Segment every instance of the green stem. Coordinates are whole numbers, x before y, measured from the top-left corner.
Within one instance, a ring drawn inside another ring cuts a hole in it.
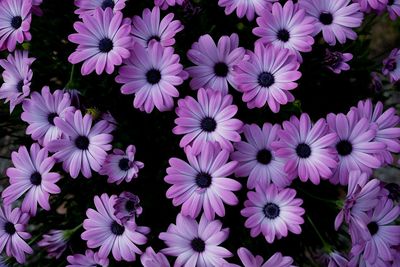
[[[72,65],[71,72],[70,71],[70,76],[69,80],[65,86],[66,89],[72,89],[73,82],[75,70],[75,65]]]
[[[41,237],[42,237],[42,235],[38,235],[36,236],[28,242],[28,245],[31,245]]]
[[[319,232],[317,228],[311,219],[308,215],[306,215],[307,219],[313,228],[320,240],[323,245],[323,250],[327,252],[328,253],[332,252],[332,248],[325,240],[322,236],[320,232]]]

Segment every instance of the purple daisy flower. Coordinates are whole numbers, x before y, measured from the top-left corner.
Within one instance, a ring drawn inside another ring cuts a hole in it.
[[[292,258],[287,256],[283,256],[280,252],[278,252],[274,254],[264,263],[264,259],[260,256],[259,255],[253,256],[253,254],[247,249],[243,247],[242,247],[238,249],[237,253],[241,261],[242,261],[243,267],[294,267]],[[222,266],[225,267],[240,267],[239,265],[233,264],[226,264]]]
[[[216,45],[211,36],[207,34],[200,37],[198,42],[195,42],[187,53],[189,60],[197,66],[188,67],[187,70],[192,78],[190,82],[191,88],[196,90],[200,88],[210,88],[217,91],[221,91],[224,95],[228,93],[228,83],[236,89],[236,85],[233,79],[233,67],[243,60],[246,52],[244,48],[238,47],[239,43],[239,38],[237,34],[233,34],[230,36],[222,36]]]
[[[314,21],[313,17],[306,16],[305,10],[300,8],[291,1],[287,1],[283,7],[279,2],[274,3],[271,10],[265,10],[257,20],[258,27],[254,28],[253,32],[256,36],[261,37],[259,41],[264,44],[280,48],[286,48],[296,54],[298,60],[301,62],[302,58],[299,52],[311,52],[314,39],[312,35],[315,30]]]
[[[271,110],[275,113],[279,112],[280,106],[288,103],[294,101],[294,96],[289,92],[297,87],[296,81],[302,76],[298,70],[300,65],[293,54],[289,53],[288,49],[282,49],[275,47],[266,47],[260,43],[255,43],[255,52],[248,51],[249,57],[248,61],[241,61],[235,68],[235,79],[239,91],[243,93],[242,100],[247,103],[248,108],[262,108],[267,103]]]
[[[396,49],[398,48],[392,50],[388,58],[386,58],[383,62],[383,66],[382,73],[387,76],[389,76],[390,82],[394,83],[400,80],[400,49]]]
[[[360,5],[357,3],[351,3],[351,0],[338,0],[334,1],[328,0],[303,0],[299,2],[301,8],[303,8],[308,14],[310,16],[315,18],[315,28],[314,35],[316,35],[322,31],[323,37],[328,44],[332,46],[336,44],[336,38],[340,44],[344,44],[347,39],[354,40],[357,38],[357,34],[352,29],[360,26],[363,19],[363,14],[360,10]]]
[[[233,192],[240,190],[242,184],[228,177],[234,172],[237,162],[233,161],[228,162],[229,156],[229,151],[225,150],[221,150],[217,144],[209,142],[202,147],[202,152],[195,157],[192,147],[188,146],[185,150],[189,163],[177,158],[171,158],[169,161],[170,166],[167,170],[167,175],[164,179],[167,183],[172,185],[168,190],[166,194],[167,198],[173,199],[174,206],[182,205],[182,214],[194,218],[198,216],[202,210],[208,220],[214,219],[215,213],[222,218],[225,214],[225,210],[224,203],[231,205],[238,205],[238,199]]]
[[[60,139],[63,135],[62,131],[55,126],[54,121],[56,117],[65,118],[65,113],[74,111],[76,109],[71,106],[71,99],[69,94],[57,89],[52,95],[48,86],[42,88],[41,94],[37,92],[33,92],[30,99],[26,99],[23,103],[23,109],[24,111],[21,115],[21,119],[30,124],[27,128],[26,133],[32,136],[32,139],[38,141],[41,145],[45,146],[52,140]]]
[[[388,0],[387,8],[389,15],[389,16],[392,20],[396,20],[399,16],[400,18],[400,0]]]
[[[30,153],[25,146],[21,146],[16,153],[15,150],[11,156],[14,167],[7,168],[7,175],[9,178],[10,185],[2,193],[2,197],[6,205],[10,205],[24,194],[26,194],[22,203],[22,212],[28,212],[33,216],[36,214],[38,203],[44,210],[50,210],[49,199],[50,194],[56,194],[60,193],[60,188],[55,184],[61,177],[59,174],[51,171],[55,163],[55,159],[52,157],[48,157],[48,152],[46,148],[41,149],[39,145],[35,143],[30,148]]]
[[[109,261],[107,258],[103,258],[99,257],[99,253],[97,251],[96,253],[91,250],[86,250],[85,255],[81,254],[77,254],[71,255],[67,257],[68,264],[67,267],[79,267],[98,266],[107,267],[109,263]]]
[[[146,267],[170,267],[170,264],[168,260],[164,254],[160,252],[156,253],[153,249],[152,247],[148,247],[145,252],[145,253],[142,254],[140,259],[143,266]]]
[[[32,248],[24,241],[32,236],[26,231],[26,225],[29,219],[28,214],[21,212],[19,208],[12,209],[10,205],[1,205],[0,208],[0,254],[5,250],[8,257],[15,257],[19,264],[23,264],[25,261],[25,253],[32,254],[33,252]]]
[[[229,229],[226,228],[222,229],[222,223],[218,220],[208,220],[204,214],[202,215],[199,223],[195,220],[178,213],[176,224],[170,224],[167,231],[160,233],[159,238],[165,242],[168,247],[161,251],[165,254],[178,257],[177,258],[174,266],[196,267],[217,266],[221,266],[226,263],[225,258],[233,256],[232,252],[219,245],[228,238],[229,233]]]
[[[134,41],[140,44],[144,47],[148,46],[151,40],[155,40],[160,43],[164,47],[172,46],[176,43],[174,38],[177,33],[183,30],[184,27],[179,20],[173,20],[174,16],[174,13],[170,13],[160,20],[160,9],[156,6],[151,10],[146,8],[143,12],[142,17],[138,16],[134,16],[132,20],[132,29],[131,33]]]
[[[135,219],[137,217],[141,214],[143,210],[139,203],[140,203],[140,201],[139,197],[129,192],[122,192],[116,199],[114,207],[115,211],[114,215],[124,224],[125,223],[131,219]]]
[[[240,18],[246,16],[249,21],[252,21],[256,15],[261,16],[265,10],[270,10],[272,5],[271,2],[273,2],[276,0],[219,0],[218,5],[225,8],[225,14],[228,15],[232,13],[236,10],[236,15]]]
[[[48,233],[43,235],[43,239],[41,240],[37,243],[39,247],[41,247],[45,248],[49,256],[56,259],[60,258],[66,249],[69,238],[67,235],[66,231],[58,230],[50,230]]]
[[[68,59],[72,64],[76,64],[80,62],[84,61],[81,70],[82,75],[87,75],[94,71],[99,75],[105,71],[110,74],[114,71],[114,67],[122,64],[123,59],[128,58],[130,54],[129,49],[132,43],[132,39],[130,35],[131,27],[131,19],[123,18],[123,14],[119,11],[113,12],[111,8],[107,8],[104,10],[97,8],[93,16],[86,14],[82,16],[82,21],[74,22],[74,29],[78,32],[68,36],[69,41],[78,44],[78,48],[70,55]]]
[[[26,40],[27,41],[31,41],[31,35],[29,31],[30,30],[31,16],[32,0],[4,0],[0,2],[0,50],[8,49],[9,53],[15,50],[17,43],[22,43]]]
[[[243,128],[244,135],[246,138],[246,142],[244,141],[239,142],[234,145],[237,151],[233,152],[231,155],[232,160],[237,161],[238,165],[235,171],[235,174],[240,177],[248,176],[247,185],[248,189],[254,189],[258,183],[263,187],[267,187],[271,182],[280,187],[286,187],[291,181],[284,171],[284,159],[277,157],[271,146],[272,142],[279,140],[278,133],[281,128],[279,124],[272,125],[268,123],[264,123],[262,129],[255,124],[249,125],[245,125]]]
[[[351,170],[358,170],[371,174],[373,168],[378,168],[383,164],[378,158],[373,155],[380,154],[386,147],[385,143],[373,141],[376,136],[377,128],[376,124],[372,124],[365,118],[359,119],[355,111],[351,110],[347,115],[341,114],[336,115],[331,113],[327,115],[327,120],[330,130],[338,135],[338,140],[336,140],[335,148],[339,157],[339,163],[330,181],[335,184],[339,183],[345,186],[348,182],[348,175]]]
[[[180,147],[192,146],[192,151],[197,155],[209,141],[217,142],[222,148],[233,152],[233,147],[231,142],[239,142],[241,139],[239,132],[243,124],[240,120],[232,118],[238,111],[237,106],[232,104],[233,99],[231,95],[222,96],[221,92],[219,92],[209,89],[200,89],[197,93],[197,100],[189,96],[178,101],[178,106],[175,111],[178,117],[175,121],[176,127],[173,128],[173,133],[178,135],[185,134],[180,143]]]
[[[124,260],[129,262],[136,261],[136,254],[142,254],[142,251],[136,246],[145,244],[147,241],[145,234],[149,233],[150,228],[137,226],[133,220],[129,221],[125,224],[122,224],[114,215],[115,211],[114,206],[117,198],[114,194],[110,197],[106,194],[102,194],[101,197],[95,195],[94,202],[97,210],[92,209],[88,209],[86,213],[88,218],[84,220],[83,226],[85,230],[81,235],[82,239],[87,241],[87,246],[90,248],[95,248],[100,247],[98,256],[101,258],[107,258],[111,251],[114,258],[118,261]]]
[[[18,50],[13,53],[15,55],[9,54],[6,60],[0,60],[0,66],[5,70],[2,74],[3,81],[4,81],[0,88],[0,99],[5,99],[5,103],[10,102],[10,112],[12,112],[16,105],[22,102],[30,93],[30,89],[31,81],[33,73],[30,67],[33,62],[34,62],[35,58],[28,58],[28,51],[20,51]]]
[[[377,102],[375,106],[373,105],[371,100],[369,99],[365,101],[359,101],[357,107],[351,108],[358,112],[359,118],[367,118],[370,123],[375,123],[377,127],[376,137],[375,137],[374,141],[381,142],[386,144],[386,149],[381,151],[378,155],[382,162],[385,162],[389,164],[393,163],[393,157],[391,153],[400,153],[400,129],[399,127],[400,117],[396,115],[396,109],[390,108],[383,112],[384,107],[382,102]]]
[[[354,57],[351,53],[343,53],[336,51],[332,51],[328,49],[326,49],[325,53],[324,64],[326,67],[336,74],[340,74],[342,70],[343,71],[346,71],[350,69],[350,66],[346,63],[349,61]]]
[[[131,180],[138,177],[138,173],[140,169],[144,167],[143,163],[135,160],[136,149],[134,145],[129,145],[125,151],[118,149],[113,149],[113,154],[109,154],[106,158],[99,172],[102,175],[108,175],[108,183],[114,183],[121,184],[124,180],[127,182],[131,182]]]
[[[250,233],[252,237],[255,237],[262,233],[268,243],[272,243],[275,239],[280,239],[287,236],[289,231],[296,234],[301,234],[301,229],[300,225],[304,223],[302,216],[305,211],[300,206],[303,202],[301,199],[295,198],[296,190],[288,188],[280,189],[273,184],[271,184],[265,188],[258,185],[257,184],[255,192],[250,190],[247,195],[248,199],[244,203],[245,208],[241,211],[241,215],[247,218],[244,226],[251,229]]]
[[[151,41],[147,49],[138,43],[134,43],[131,57],[125,61],[125,65],[119,69],[119,74],[115,80],[123,85],[121,88],[121,94],[135,94],[135,98],[133,104],[134,107],[151,114],[155,106],[160,111],[164,111],[171,110],[174,106],[173,98],[179,97],[179,92],[176,87],[182,84],[187,77],[187,73],[183,71],[183,67],[180,63],[180,58],[174,51],[173,47],[163,47],[159,42]]]
[[[322,118],[313,125],[308,114],[303,113],[299,119],[294,116],[288,121],[283,122],[283,129],[278,134],[281,140],[271,143],[277,156],[286,159],[284,171],[288,173],[289,177],[299,177],[301,181],[305,182],[309,179],[313,184],[320,184],[320,178],[325,179],[330,178],[337,165],[337,156],[332,146],[337,139],[336,133],[329,133],[326,121]]]
[[[354,2],[356,2],[360,4],[360,7],[361,11],[365,12],[378,11],[378,12],[382,11],[387,7],[388,1],[389,0],[354,0]]]
[[[78,14],[80,18],[83,18],[85,14],[86,15],[94,15],[97,8],[100,8],[104,10],[107,8],[111,8],[113,12],[117,11],[121,11],[125,6],[125,4],[126,0],[74,0],[74,4],[79,8],[75,11],[75,14]]]
[[[64,170],[69,173],[72,178],[76,178],[81,171],[85,178],[90,178],[92,174],[91,169],[97,172],[99,171],[107,156],[106,151],[109,151],[112,147],[109,143],[112,141],[113,137],[110,133],[113,128],[109,127],[109,123],[103,120],[98,122],[92,128],[92,116],[86,113],[83,118],[80,110],[76,110],[75,112],[67,112],[65,115],[65,120],[58,118],[53,119],[55,124],[68,138],[64,139],[54,140],[49,143],[47,147],[51,152],[55,152],[54,156],[58,161],[62,161]]]
[[[185,0],[154,0],[154,4],[164,10],[166,10],[169,6],[182,5]]]

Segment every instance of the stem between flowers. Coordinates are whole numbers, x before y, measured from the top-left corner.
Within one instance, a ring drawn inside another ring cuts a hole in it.
[[[75,65],[73,64],[71,69],[70,76],[69,80],[65,86],[66,89],[72,89],[73,87],[73,81],[75,70]]]
[[[306,215],[307,219],[313,228],[323,245],[323,250],[329,254],[331,251],[332,253],[332,248],[325,240],[322,236],[320,232],[319,232],[317,228],[311,219],[308,215]]]
[[[334,200],[325,199],[314,195],[304,190],[299,187],[300,188],[296,188],[296,190],[298,190],[310,197],[315,199],[318,200],[331,204],[335,205],[337,208],[338,204],[338,201]]]

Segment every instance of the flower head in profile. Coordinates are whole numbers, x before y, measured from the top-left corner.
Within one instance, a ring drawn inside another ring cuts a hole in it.
[[[103,164],[107,156],[107,153],[112,147],[110,143],[114,137],[110,134],[113,128],[109,126],[109,123],[104,120],[99,121],[94,125],[92,125],[92,116],[88,114],[83,115],[79,109],[74,112],[67,112],[65,115],[65,120],[59,118],[55,118],[54,121],[55,124],[68,138],[51,141],[46,147],[51,151],[56,153],[52,156],[59,161],[62,161],[64,170],[68,172],[72,178],[76,178],[81,171],[85,178],[90,178],[92,174],[92,170],[98,172]]]
[[[124,260],[130,262],[135,261],[137,254],[142,254],[142,251],[137,246],[147,243],[147,237],[144,235],[149,233],[150,228],[137,226],[134,220],[129,221],[124,224],[114,215],[115,211],[114,207],[116,200],[115,194],[110,197],[105,193],[100,196],[95,196],[94,201],[96,208],[96,210],[89,208],[86,213],[88,218],[84,220],[83,226],[85,230],[81,235],[82,239],[87,241],[87,246],[90,248],[95,248],[100,247],[98,254],[99,258],[107,258],[111,251],[113,256],[118,261]]]
[[[154,4],[164,10],[166,10],[169,6],[182,5],[185,0],[154,0]]]
[[[336,44],[336,40],[341,44],[345,43],[347,39],[355,40],[357,36],[353,29],[358,27],[361,25],[363,18],[363,14],[360,10],[360,6],[358,3],[354,3],[349,0],[339,0],[335,1],[327,0],[303,0],[299,1],[300,7],[304,9],[310,17],[315,18],[315,28],[314,35],[316,35],[322,31],[323,38],[328,44],[332,46]]]
[[[114,149],[112,154],[109,154],[106,158],[99,172],[100,174],[108,176],[108,182],[120,184],[124,181],[129,182],[133,179],[138,177],[139,170],[145,167],[143,163],[135,160],[136,148],[134,145],[129,145],[125,151],[118,149]]]
[[[0,65],[4,70],[2,74],[3,82],[0,88],[0,99],[5,99],[5,103],[10,102],[10,112],[12,112],[16,105],[20,104],[30,93],[30,87],[33,73],[30,67],[33,62],[34,62],[35,58],[28,58],[28,51],[22,51],[18,50],[13,53],[8,55],[7,59],[0,60]]]
[[[389,14],[389,16],[392,20],[396,20],[399,16],[400,18],[400,0],[388,0],[387,6],[387,10]]]
[[[175,121],[176,127],[173,128],[173,133],[179,135],[184,135],[180,142],[180,147],[192,146],[192,151],[197,155],[209,141],[216,142],[224,149],[233,151],[233,147],[231,142],[238,142],[241,138],[239,133],[243,124],[240,120],[233,118],[238,110],[237,106],[232,104],[233,100],[232,95],[227,95],[223,96],[221,92],[216,91],[209,89],[200,89],[197,93],[197,99],[188,96],[178,101],[178,106],[175,111],[178,117]]]
[[[209,88],[217,91],[221,91],[224,96],[228,93],[228,84],[229,84],[236,89],[233,72],[233,67],[243,60],[246,52],[244,48],[239,47],[239,38],[237,34],[233,34],[230,36],[223,36],[219,39],[218,44],[215,43],[211,36],[207,34],[200,37],[198,41],[193,44],[191,49],[187,53],[189,60],[197,66],[188,67],[187,70],[192,78],[190,82],[191,88],[196,90],[200,88]]]
[[[350,53],[343,53],[336,51],[332,51],[326,48],[324,60],[324,65],[329,69],[336,74],[340,74],[342,70],[343,71],[346,71],[350,69],[350,67],[347,62],[351,60],[354,56]]]
[[[210,220],[203,214],[198,222],[194,219],[178,214],[176,221],[176,224],[170,224],[167,231],[160,233],[159,238],[164,241],[168,248],[161,250],[162,253],[177,257],[175,261],[175,266],[195,267],[198,266],[221,266],[226,263],[225,258],[233,256],[232,252],[219,245],[228,238],[229,233],[229,229],[226,228],[222,229],[222,223],[218,220]]]
[[[289,232],[297,234],[301,234],[301,229],[300,225],[304,223],[302,216],[305,211],[300,206],[303,202],[301,199],[295,198],[296,190],[288,188],[280,189],[273,184],[271,184],[266,188],[257,185],[255,191],[250,191],[247,195],[248,199],[244,203],[245,208],[241,211],[241,215],[247,218],[245,223],[245,227],[251,229],[250,233],[252,237],[255,237],[262,233],[268,243],[273,243],[275,239],[280,239],[287,236]]]
[[[249,61],[241,61],[234,69],[235,74],[234,79],[235,80],[239,91],[243,93],[242,100],[247,103],[247,108],[261,108],[268,104],[269,108],[275,113],[279,112],[280,106],[288,103],[294,101],[294,96],[289,92],[297,87],[296,81],[302,76],[298,70],[300,65],[293,54],[289,53],[288,49],[271,46],[267,47],[260,43],[255,43],[255,52],[248,51],[249,57]]]
[[[369,12],[368,13],[372,11],[380,12],[386,9],[387,6],[390,1],[389,0],[354,0],[354,2],[356,2],[360,4],[360,7],[361,11],[365,12]],[[392,0],[391,1],[393,2]]]
[[[17,43],[21,44],[25,41],[31,41],[31,35],[29,31],[31,22],[31,16],[32,0],[2,0],[0,3],[0,50],[4,50],[6,49],[10,52],[14,51],[16,47]]]
[[[10,205],[16,200],[25,194],[22,204],[22,211],[28,212],[32,215],[36,215],[38,203],[44,210],[50,210],[49,198],[51,194],[56,194],[60,193],[60,188],[55,184],[61,177],[59,174],[51,171],[55,163],[55,159],[52,157],[48,157],[48,151],[46,148],[42,148],[36,143],[30,147],[29,153],[25,146],[21,146],[18,151],[11,154],[14,167],[7,168],[7,175],[9,178],[10,185],[2,193],[2,197],[6,205]]]
[[[383,62],[383,66],[382,73],[387,76],[389,76],[390,82],[394,83],[400,80],[400,49],[397,49],[397,48],[392,50],[390,54]]]
[[[227,177],[234,172],[237,162],[233,161],[228,161],[229,157],[229,151],[220,148],[218,144],[209,142],[202,147],[202,152],[196,156],[190,146],[185,150],[189,163],[177,158],[172,158],[169,160],[170,166],[167,170],[167,176],[163,179],[168,183],[172,185],[167,191],[166,196],[173,199],[173,204],[177,206],[182,204],[182,214],[189,217],[196,218],[203,210],[207,220],[213,220],[216,214],[222,217],[225,215],[225,210],[224,203],[230,205],[234,205],[238,204],[238,199],[233,192],[240,190],[241,186],[239,182]]]
[[[148,9],[143,10],[142,17],[138,16],[134,16],[132,19],[132,29],[131,33],[133,37],[133,41],[139,43],[144,47],[148,47],[149,43],[153,40],[159,42],[164,47],[172,46],[176,43],[174,38],[177,33],[183,30],[183,24],[178,20],[174,20],[174,13],[170,13],[164,17],[160,21],[160,9],[156,5],[152,10]]]
[[[246,141],[242,141],[234,144],[236,151],[231,154],[233,160],[238,162],[238,166],[236,167],[235,174],[240,177],[248,177],[247,186],[250,189],[254,189],[258,184],[266,188],[271,182],[281,188],[287,186],[291,181],[284,171],[284,167],[285,163],[283,158],[277,157],[272,148],[271,144],[279,139],[278,133],[281,128],[279,124],[272,125],[268,123],[264,123],[263,127],[261,128],[255,124],[243,126],[243,130]]]
[[[132,41],[130,34],[131,28],[131,23],[130,19],[123,18],[123,14],[119,11],[113,12],[111,8],[107,8],[104,10],[97,8],[93,15],[86,14],[82,16],[82,21],[74,22],[74,29],[78,32],[73,34],[69,35],[68,39],[72,42],[78,44],[76,51],[71,54],[68,59],[73,65],[83,61],[81,71],[82,75],[87,75],[94,71],[99,75],[105,71],[109,74],[113,73],[115,66],[121,65],[123,60],[129,57],[130,53],[129,51]]]
[[[121,88],[121,92],[126,95],[133,94],[135,95],[133,106],[147,113],[151,113],[155,106],[160,112],[171,110],[174,106],[174,98],[179,97],[179,92],[176,87],[182,84],[187,77],[187,73],[183,70],[183,66],[180,63],[180,58],[174,51],[173,47],[163,47],[158,41],[151,41],[147,49],[138,43],[134,43],[131,56],[119,70],[119,74],[116,78],[117,82],[123,84]]]
[[[17,262],[21,264],[25,263],[26,259],[26,254],[32,254],[33,252],[32,248],[24,241],[32,236],[27,232],[26,233],[26,228],[29,218],[28,214],[24,213],[23,214],[19,208],[12,209],[10,205],[0,205],[0,240],[1,244],[0,249],[0,254],[5,250],[7,256],[16,258]]]
[[[274,253],[264,264],[264,259],[260,256],[258,255],[254,256],[247,248],[243,247],[242,247],[238,249],[237,253],[243,265],[243,267],[294,267],[292,258],[288,256],[284,256],[279,252]],[[240,267],[239,265],[233,264],[224,264],[223,267]]]
[[[27,128],[26,133],[31,135],[33,140],[37,141],[45,147],[52,140],[60,139],[63,135],[62,131],[54,125],[54,119],[57,117],[64,118],[66,113],[76,110],[71,105],[71,99],[69,94],[57,89],[54,93],[51,93],[49,87],[45,85],[42,89],[41,93],[37,92],[33,92],[30,98],[25,100],[23,103],[23,109],[24,111],[21,116],[21,119],[30,124]]]
[[[67,257],[68,264],[67,267],[79,267],[98,266],[107,267],[109,263],[109,261],[107,257],[103,258],[99,257],[99,252],[92,252],[94,251],[87,249],[89,250],[86,250],[85,254],[77,254],[71,255]]]
[[[74,0],[74,2],[75,6],[79,9],[75,10],[75,14],[78,14],[80,18],[84,17],[84,15],[94,15],[97,8],[100,8],[104,10],[107,8],[111,8],[113,12],[117,11],[121,11],[124,8],[126,4],[125,5],[126,0]]]
[[[45,248],[49,256],[56,259],[60,258],[66,249],[68,244],[69,238],[67,230],[66,231],[60,230],[50,230],[48,233],[44,234],[42,240],[41,240],[37,243],[39,247],[41,247]]]
[[[309,52],[312,50],[312,46],[314,42],[313,34],[315,30],[314,24],[314,20],[312,17],[306,16],[306,11],[300,8],[291,1],[287,1],[283,6],[278,2],[274,3],[271,10],[264,10],[261,15],[257,20],[258,27],[254,28],[253,33],[260,38],[258,42],[280,48],[285,48],[294,53],[299,61],[303,61],[300,52]]]
[[[236,10],[236,15],[240,18],[246,17],[249,21],[252,21],[256,15],[261,16],[265,10],[270,10],[272,5],[271,2],[273,2],[276,0],[219,0],[218,5],[225,8],[225,14],[228,15],[232,13]]]
[[[161,252],[156,253],[152,247],[148,247],[145,252],[141,255],[140,260],[143,266],[146,267],[170,267],[170,264],[168,260],[165,255]]]
[[[141,206],[140,205],[140,201],[139,197],[129,192],[122,192],[116,199],[114,206],[115,213],[114,214],[122,223],[126,223],[128,221],[137,217],[141,214],[143,210]]]

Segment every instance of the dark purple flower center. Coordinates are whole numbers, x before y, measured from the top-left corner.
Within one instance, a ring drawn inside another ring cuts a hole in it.
[[[17,232],[16,231],[14,224],[8,221],[4,224],[4,230],[7,234],[12,235]]]
[[[151,36],[149,39],[148,37],[147,44],[148,44],[153,40],[157,40],[155,41],[160,42],[161,40],[161,38],[159,36],[155,35]]]
[[[375,222],[370,222],[367,226],[368,229],[372,237],[374,235],[378,232],[379,228],[379,225]]]
[[[390,6],[392,6],[394,4],[394,0],[389,0],[387,5]]]
[[[390,59],[390,61],[389,59],[385,65],[385,69],[386,69],[390,72],[394,71],[397,67],[397,63],[396,59]]]
[[[75,140],[75,144],[78,149],[83,150],[87,150],[89,146],[89,142],[90,144],[88,137],[84,136],[78,136]]]
[[[274,203],[268,203],[264,206],[263,211],[266,217],[270,219],[274,219],[278,217],[280,213],[280,209],[279,206]]]
[[[159,82],[161,79],[161,74],[160,70],[154,69],[154,68],[147,71],[146,76],[147,82],[153,85],[159,83]]]
[[[191,246],[193,250],[199,253],[204,252],[205,250],[205,243],[201,238],[197,237],[195,238],[191,241]]]
[[[11,27],[14,27],[12,28],[17,29],[21,27],[22,23],[22,17],[20,16],[14,16],[11,20]]]
[[[48,115],[47,119],[50,124],[54,126],[55,124],[54,125],[54,120],[57,116],[58,118],[58,114],[53,112],[53,113],[48,114]]]
[[[309,145],[304,143],[300,143],[296,148],[296,154],[301,158],[308,158],[311,154],[311,149]]]
[[[227,64],[223,62],[219,62],[214,65],[214,71],[216,75],[216,76],[221,77],[226,77],[228,73],[229,70]]]
[[[344,156],[346,156],[352,153],[353,147],[351,143],[347,140],[341,140],[340,142],[336,144],[336,149],[339,155]]]
[[[125,205],[125,209],[129,212],[135,211],[137,206],[137,203],[131,200],[128,200]]]
[[[269,87],[275,83],[275,79],[273,75],[274,74],[272,74],[268,72],[263,72],[259,74],[258,78],[258,82],[260,86],[265,87]]]
[[[256,157],[258,162],[262,164],[266,165],[270,163],[272,159],[272,155],[270,151],[266,149],[259,150]]]
[[[280,30],[279,30],[277,34],[277,38],[283,42],[287,42],[290,38],[290,34],[286,29],[282,29]]]
[[[319,17],[320,22],[325,25],[329,25],[332,24],[333,20],[333,17],[331,13],[327,12],[322,12]]]
[[[120,160],[118,165],[120,169],[124,171],[128,171],[130,168],[130,162],[128,158],[124,158],[120,159]]]
[[[102,3],[101,8],[104,10],[109,7],[110,8],[112,8],[113,9],[115,5],[114,1],[112,0],[104,0]]]
[[[203,118],[200,124],[200,126],[202,130],[208,132],[212,132],[216,130],[217,124],[214,118],[208,117],[204,117],[206,118]]]
[[[110,52],[113,48],[113,41],[110,39],[106,37],[100,40],[98,45],[99,47],[100,52],[105,53],[106,53]]]
[[[35,185],[36,186],[40,185],[42,180],[42,177],[40,173],[38,172],[33,172],[35,173],[31,174],[30,179],[31,184]]]
[[[114,221],[113,221],[111,225],[111,232],[115,235],[119,236],[123,234],[125,230],[125,227],[121,225],[118,222]]]
[[[211,175],[207,173],[203,172],[199,172],[201,173],[198,173],[195,179],[196,184],[201,188],[207,188],[211,185],[212,179]]]
[[[24,81],[22,80],[21,80],[17,83],[16,87],[17,91],[21,93],[23,92]]]

